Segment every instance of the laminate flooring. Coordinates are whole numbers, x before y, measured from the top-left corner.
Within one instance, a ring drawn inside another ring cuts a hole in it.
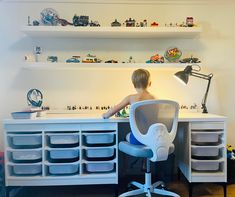
[[[24,187],[20,189],[16,195],[12,195],[15,197],[115,197],[115,189],[116,189],[114,185],[97,185],[89,186],[86,185],[82,186],[55,186],[33,187]],[[198,184],[193,187],[193,197],[223,197],[223,188],[221,185],[204,183],[202,184]],[[168,183],[168,188],[172,191],[176,192],[182,197],[188,197],[188,189],[186,181],[175,181],[169,184]],[[228,184],[227,187],[227,197],[235,197],[235,184]],[[119,193],[123,192],[125,187],[124,184],[120,184]],[[152,197],[161,197],[158,195],[152,195]],[[144,195],[138,195],[138,197],[146,196]]]

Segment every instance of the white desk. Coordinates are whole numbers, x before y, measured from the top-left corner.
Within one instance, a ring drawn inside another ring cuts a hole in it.
[[[5,136],[5,150],[6,160],[5,164],[6,182],[6,186],[65,185],[104,184],[118,184],[118,123],[128,123],[128,119],[122,118],[100,119],[101,116],[96,114],[49,114],[45,117],[28,120],[16,120],[8,119],[4,120]],[[226,117],[211,114],[191,113],[181,113],[179,117],[178,135],[176,142],[176,151],[179,156],[178,164],[180,169],[190,183],[197,182],[226,182],[227,178],[226,149]],[[209,135],[218,135],[219,143],[215,145],[211,145],[206,143],[202,147],[206,149],[219,149],[219,154],[217,159],[197,160],[192,158],[192,149],[197,148],[198,145],[193,145],[192,139],[192,135],[198,133]],[[213,165],[216,169],[213,171],[204,172],[203,169],[200,171],[201,166],[206,168],[206,165]],[[197,164],[201,165],[198,171],[194,169]],[[65,162],[61,163],[62,158],[65,158]],[[16,153],[21,151],[20,156]],[[68,151],[65,154],[61,151]],[[32,157],[30,160],[30,153]]]

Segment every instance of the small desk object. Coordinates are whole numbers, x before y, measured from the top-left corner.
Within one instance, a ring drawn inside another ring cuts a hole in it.
[[[33,119],[4,119],[5,161],[5,173],[6,187],[17,186],[37,186],[60,185],[80,185],[103,184],[118,184],[118,125],[122,123],[129,124],[129,119],[121,118],[101,119],[101,115],[89,114],[48,114],[47,116]],[[227,179],[226,148],[226,117],[209,114],[189,113],[181,113],[179,119],[178,131],[177,138],[175,142],[177,159],[179,169],[190,183],[213,182],[226,183]],[[192,195],[192,188],[190,185],[190,195]]]

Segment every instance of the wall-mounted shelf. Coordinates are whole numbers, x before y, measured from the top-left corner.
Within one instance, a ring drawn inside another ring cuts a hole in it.
[[[35,37],[58,37],[79,38],[192,38],[198,36],[202,31],[202,27],[89,27],[59,26],[26,26],[22,28],[22,32],[30,36]]]
[[[116,70],[122,69],[120,70],[127,69],[147,68],[149,69],[165,69],[182,68],[186,67],[189,63],[161,63],[157,64],[137,63],[61,63],[41,62],[27,62],[23,67],[24,69],[37,70],[74,70],[83,69],[85,70],[90,69],[109,70],[118,69]]]

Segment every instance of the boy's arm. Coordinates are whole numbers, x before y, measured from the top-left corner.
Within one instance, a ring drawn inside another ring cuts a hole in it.
[[[130,96],[125,97],[120,103],[119,103],[110,109],[105,113],[101,116],[106,119],[112,116],[119,111],[125,107],[130,104]]]

